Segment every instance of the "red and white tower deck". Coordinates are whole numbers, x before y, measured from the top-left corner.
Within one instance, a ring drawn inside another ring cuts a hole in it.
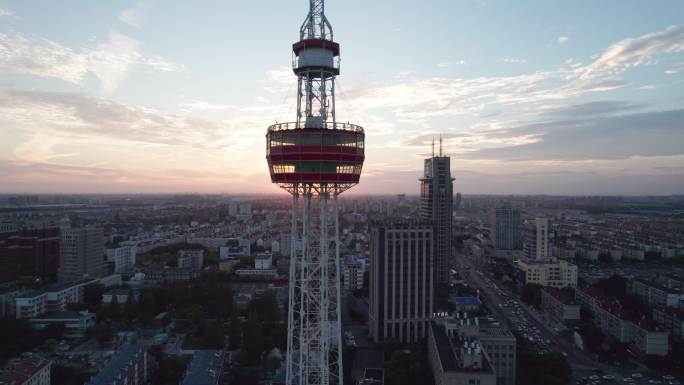
[[[293,70],[298,79],[297,96],[297,116],[295,122],[275,124],[269,127],[267,134],[267,160],[272,181],[292,194],[291,255],[289,286],[287,367],[286,384],[343,384],[340,301],[340,252],[338,206],[338,195],[358,183],[364,159],[364,132],[361,126],[336,122],[335,110],[335,78],[339,73],[339,44],[333,41],[333,31],[324,13],[324,0],[310,0],[309,12],[300,30],[300,40],[293,44]]]

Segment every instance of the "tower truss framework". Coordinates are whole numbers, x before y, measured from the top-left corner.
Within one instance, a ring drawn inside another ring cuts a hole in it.
[[[339,73],[339,44],[333,41],[332,28],[324,13],[325,5],[323,0],[309,0],[309,12],[300,29],[300,40],[293,44],[293,71],[297,78],[297,116],[294,122],[274,124],[268,128],[266,152],[271,180],[292,195],[287,353],[286,360],[286,384],[308,385],[312,384],[343,385],[342,363],[339,210],[339,195],[358,183],[363,165],[365,136],[362,127],[347,123],[338,123],[335,114],[335,78]]]

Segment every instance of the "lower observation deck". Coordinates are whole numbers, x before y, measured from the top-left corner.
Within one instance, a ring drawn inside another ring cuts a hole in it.
[[[333,189],[338,192],[343,191],[358,183],[364,160],[364,146],[365,136],[362,128],[356,125],[340,123],[324,123],[314,128],[293,122],[276,124],[269,127],[266,137],[267,141],[267,159],[272,182],[277,184],[291,192],[306,187],[316,190]]]

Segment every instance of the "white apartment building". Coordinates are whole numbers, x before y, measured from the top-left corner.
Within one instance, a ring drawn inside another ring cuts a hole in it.
[[[134,244],[122,244],[121,246],[106,250],[107,262],[114,262],[114,272],[119,273],[130,272],[135,268],[137,248]]]
[[[577,287],[578,270],[577,266],[566,261],[553,259],[542,261],[517,261],[517,267],[525,283],[531,283],[538,284],[542,286],[547,286],[560,288],[565,287]]]
[[[65,311],[68,304],[81,302],[83,298],[84,287],[88,284],[96,282],[96,280],[86,280],[73,283],[58,284],[48,288],[23,294],[15,298],[15,304],[16,308],[15,313],[16,318],[32,318],[37,317],[49,312]]]

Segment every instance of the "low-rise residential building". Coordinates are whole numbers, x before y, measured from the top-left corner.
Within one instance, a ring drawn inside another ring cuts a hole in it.
[[[562,290],[554,287],[543,287],[541,295],[541,303],[543,312],[556,320],[561,322],[580,319],[580,306],[576,303],[574,298]]]
[[[149,374],[147,354],[143,348],[134,344],[130,344],[122,347],[117,350],[109,362],[104,365],[97,374],[88,381],[85,385],[143,385],[147,383]]]
[[[95,280],[85,280],[77,282],[72,282],[52,285],[42,289],[33,291],[20,295],[15,298],[15,318],[32,318],[40,316],[46,313],[64,311],[68,304],[82,302],[84,289],[86,285],[95,282]]]
[[[30,318],[29,321],[34,328],[44,328],[50,325],[61,325],[64,327],[65,337],[76,338],[82,337],[89,328],[95,326],[95,314],[87,311],[64,311],[62,312],[51,313],[38,317]]]
[[[225,245],[219,248],[219,256],[221,260],[249,256],[251,253],[251,243],[249,239],[230,238],[226,240]]]
[[[204,250],[181,250],[178,252],[177,263],[177,268],[188,268],[194,270],[202,270],[203,266],[204,254]]]
[[[261,253],[256,256],[253,269],[248,268],[236,269],[235,274],[239,276],[250,277],[271,278],[275,278],[279,275],[277,269],[273,268],[272,261],[272,254],[268,253]]]
[[[637,296],[640,301],[652,307],[672,307],[676,308],[683,307],[684,303],[684,291],[678,287],[669,287],[662,283],[651,280],[636,278],[628,281],[627,287],[627,291]]]
[[[15,317],[16,313],[16,308],[15,299],[31,291],[25,288],[19,287],[9,287],[0,293],[0,317]]]
[[[181,385],[216,385],[220,383],[223,367],[223,352],[220,350],[197,350],[193,355],[192,361],[190,362],[181,382]]]
[[[576,289],[576,301],[581,305],[587,307],[592,314],[594,324],[609,336],[622,342],[630,344],[641,355],[656,355],[663,356],[669,352],[668,333],[659,329],[656,322],[635,315],[624,309],[617,299],[608,297],[601,291],[594,287],[582,287]]]
[[[172,268],[166,267],[164,268],[151,268],[144,271],[146,281],[157,283],[179,281],[186,281],[200,277],[200,271],[194,270],[190,268]]]
[[[516,265],[525,284],[538,284],[542,286],[547,286],[560,288],[565,287],[577,287],[577,266],[566,261],[554,259],[539,261],[518,261]]]
[[[673,339],[677,341],[684,339],[684,310],[668,307],[657,307],[653,309],[653,319],[662,330],[669,331]]]
[[[15,385],[51,385],[51,362],[39,357],[33,356],[17,361],[11,362],[6,366],[0,370],[0,384]]]
[[[125,304],[129,300],[129,296],[132,296],[132,300],[134,303],[138,301],[139,293],[130,290],[124,289],[116,289],[118,290],[113,290],[102,294],[102,303],[106,304],[110,304],[114,298],[116,298],[116,302],[120,304]]]
[[[272,259],[273,258],[271,253],[259,253],[255,258],[255,269],[260,269],[262,270],[267,269],[271,269],[273,268]]]

